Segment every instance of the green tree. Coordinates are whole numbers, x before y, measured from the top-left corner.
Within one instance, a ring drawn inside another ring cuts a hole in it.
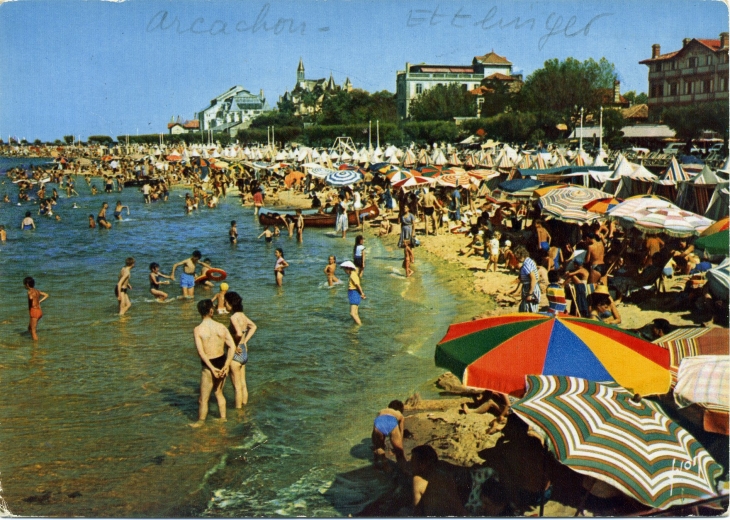
[[[411,119],[415,121],[450,120],[455,117],[467,117],[476,115],[476,99],[458,84],[452,84],[447,86],[439,85],[425,91],[412,101],[409,108]]]
[[[103,135],[92,135],[94,136],[89,136],[88,141],[91,144],[99,144],[108,146],[114,143],[113,139],[109,136]]]
[[[74,142],[75,138],[73,135],[64,135],[63,138],[64,142],[68,145],[70,145]]]
[[[646,93],[642,93],[636,94],[636,92],[632,90],[627,92],[623,94],[623,97],[629,101],[632,105],[643,104],[648,104],[648,97]]]
[[[603,141],[611,148],[616,148],[621,144],[624,134],[622,130],[625,125],[625,120],[622,115],[620,110],[612,109],[605,109],[603,112],[603,130],[604,136]]]
[[[662,114],[662,121],[676,132],[676,137],[687,143],[687,153],[691,151],[692,141],[701,137],[704,130],[709,130],[722,134],[727,143],[728,137],[728,121],[730,116],[728,104],[721,102],[706,103],[688,106],[668,108]]]
[[[582,62],[572,58],[568,58],[562,62],[557,59],[546,60],[543,68],[537,70],[528,76],[520,93],[521,106],[525,110],[541,114],[540,119],[558,119],[563,123],[574,128],[582,107],[585,114],[592,113],[596,114],[601,105],[603,89],[612,89],[616,73],[614,65],[603,58],[597,62],[591,58]]]
[[[484,86],[494,91],[485,95],[484,103],[482,105],[480,116],[485,118],[499,114],[512,109],[516,98],[515,94],[510,91],[508,84],[502,81],[495,81],[491,80],[484,83]]]
[[[280,111],[270,111],[259,116],[252,120],[250,127],[253,128],[265,128],[271,126],[280,127],[301,126],[301,121],[299,117],[294,116],[293,112],[284,112]]]

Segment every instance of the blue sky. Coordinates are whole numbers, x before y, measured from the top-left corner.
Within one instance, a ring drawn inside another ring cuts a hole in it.
[[[623,90],[647,91],[647,67],[637,62],[650,57],[652,43],[659,43],[663,53],[679,49],[684,37],[715,38],[728,29],[728,9],[723,2],[708,0],[546,0],[427,1],[347,0],[244,0],[18,0],[0,4],[0,135],[50,140],[72,133],[84,139],[93,134],[117,135],[165,132],[171,116],[189,119],[217,95],[237,84],[257,94],[262,88],[272,108],[280,95],[295,86],[298,58],[303,57],[307,78],[330,77],[341,84],[348,76],[356,89],[395,91],[396,72],[407,63],[469,64],[474,56],[493,51],[508,58],[525,77],[550,58],[607,59],[615,64]]]

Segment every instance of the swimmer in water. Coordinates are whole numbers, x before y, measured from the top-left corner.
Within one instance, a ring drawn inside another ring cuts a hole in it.
[[[230,372],[235,394],[235,408],[240,409],[248,403],[248,392],[246,382],[246,375],[245,371],[248,358],[248,342],[258,328],[243,312],[242,303],[242,298],[235,292],[230,292],[225,294],[225,305],[227,310],[231,313],[230,320],[229,330],[237,347],[231,363]]]
[[[36,227],[34,222],[31,216],[31,212],[27,211],[25,214],[25,218],[22,220],[21,227],[22,230],[28,230],[35,229]]]
[[[238,233],[237,228],[237,224],[235,220],[231,220],[231,225],[229,231],[229,239],[231,244],[235,244],[237,243]]]
[[[7,237],[7,233],[4,225],[0,225],[0,242],[6,242]]]
[[[122,210],[126,208],[127,212],[128,217],[130,213],[129,207],[127,206],[123,206],[121,202],[121,201],[118,200],[115,207],[114,216],[116,220],[122,220]]]
[[[26,277],[23,282],[28,294],[28,302],[30,318],[28,329],[33,340],[38,340],[37,329],[38,322],[43,315],[40,304],[48,298],[48,294],[40,291],[35,288],[35,280],[31,277]]]
[[[210,299],[217,307],[217,314],[229,314],[225,304],[225,297],[227,293],[229,286],[227,283],[224,282],[220,284],[220,291]]]
[[[185,298],[194,298],[195,276],[196,265],[200,264],[206,267],[210,268],[210,266],[200,261],[202,255],[199,250],[195,250],[190,258],[188,258],[173,265],[171,272],[170,278],[173,282],[175,279],[174,274],[178,266],[183,266],[183,272],[180,279],[180,285],[182,289],[182,296]]]
[[[208,413],[208,403],[211,392],[215,395],[219,408],[221,420],[226,421],[226,401],[223,392],[224,383],[236,350],[236,345],[228,329],[223,325],[213,320],[214,304],[209,298],[198,302],[197,307],[202,319],[201,323],[194,329],[194,337],[197,351],[201,361],[201,373],[198,421],[189,426],[197,428],[203,425]]]
[[[134,258],[128,257],[125,261],[125,266],[120,270],[118,282],[115,287],[115,294],[119,303],[119,314],[120,316],[124,315],[131,306],[131,302],[127,293],[132,287],[130,282],[131,270],[135,264]]]
[[[106,212],[108,208],[108,203],[104,202],[97,216],[97,223],[104,228],[109,229],[113,226],[108,222],[106,218]]]
[[[274,269],[275,275],[276,285],[281,287],[283,283],[283,277],[285,273],[285,269],[289,266],[288,262],[284,259],[283,251],[280,247],[275,250],[276,259],[277,258]]]
[[[340,283],[340,280],[336,277],[335,273],[336,269],[336,257],[331,254],[328,258],[328,265],[324,268],[324,272],[327,277],[327,282],[330,287],[337,283]]]
[[[168,294],[160,290],[160,285],[163,284],[167,285],[171,282],[160,280],[160,277],[170,279],[171,277],[160,272],[160,268],[159,264],[152,262],[149,267],[150,271],[149,277],[150,285],[150,292],[158,301],[163,302],[168,298]]]
[[[93,214],[90,214],[89,217],[89,228],[95,228],[96,226],[96,224],[95,219]]]
[[[271,243],[273,240],[273,234],[271,230],[271,227],[269,225],[257,238],[265,237],[264,238],[267,243]]]

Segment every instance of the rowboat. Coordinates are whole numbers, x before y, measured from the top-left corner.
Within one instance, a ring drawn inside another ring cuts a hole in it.
[[[305,227],[334,227],[336,220],[336,214],[332,212],[334,208],[330,208],[327,213],[305,214],[302,215]],[[376,218],[379,214],[379,209],[375,204],[358,210],[348,211],[347,213],[349,226],[356,226],[360,224],[359,216],[365,219],[371,219]],[[296,214],[288,213],[264,212],[259,214],[259,223],[264,226],[283,225],[283,221],[286,216],[295,219],[297,218]]]

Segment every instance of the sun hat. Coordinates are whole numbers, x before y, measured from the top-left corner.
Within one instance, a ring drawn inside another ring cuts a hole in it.
[[[229,285],[226,283],[224,282],[220,284],[220,289],[224,291],[227,291],[229,289]]]
[[[340,264],[340,267],[344,268],[357,269],[357,268],[353,262],[349,261],[345,261]]]
[[[605,285],[596,285],[594,289],[594,294],[602,294],[609,295],[609,291],[607,286]]]
[[[504,244],[506,245],[504,246],[510,247],[512,244],[510,240],[506,240]]]

